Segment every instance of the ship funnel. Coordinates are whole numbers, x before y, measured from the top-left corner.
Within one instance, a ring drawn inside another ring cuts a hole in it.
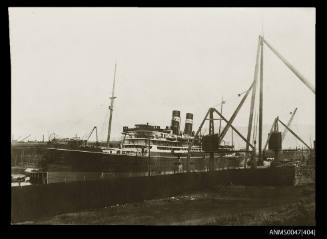
[[[191,113],[187,113],[186,116],[185,126],[184,130],[184,134],[188,135],[192,135],[193,118],[193,114]]]
[[[173,134],[178,135],[180,130],[180,111],[175,110],[172,112],[172,116],[171,129],[173,130]]]

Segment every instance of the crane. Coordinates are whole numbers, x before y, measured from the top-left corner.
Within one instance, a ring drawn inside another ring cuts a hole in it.
[[[275,118],[267,138],[263,151],[265,151],[268,145],[268,144],[270,137],[270,136],[273,131],[275,125],[277,120],[279,119]],[[297,109],[296,107],[294,111],[293,111],[291,116],[287,124],[288,129],[289,128],[292,122],[294,117],[297,110]],[[282,135],[282,142],[285,137],[287,132],[288,131],[286,127],[285,128]]]
[[[29,134],[29,135],[20,140],[20,141],[24,141],[25,140],[31,136],[31,134]]]
[[[257,58],[255,70],[254,80],[256,80],[257,76],[256,75],[258,71],[257,69],[258,65],[259,45],[261,49],[260,66],[259,73],[260,71],[260,79],[259,112],[259,158],[261,161],[262,157],[262,151],[264,151],[267,145],[267,142],[263,150],[262,149],[262,131],[263,109],[263,55],[263,46],[265,45],[284,63],[287,67],[290,70],[294,73],[301,82],[315,94],[315,89],[313,85],[289,62],[269,43],[267,41],[263,36],[259,35],[259,40],[257,54]],[[248,142],[250,138],[251,129],[252,125],[253,110],[254,104],[255,94],[256,93],[252,92],[253,100],[251,100],[251,104],[249,121],[248,128]],[[287,124],[285,128],[287,129]],[[285,131],[284,135],[284,137],[286,133]]]
[[[287,123],[287,126],[289,129],[292,122],[294,117],[297,110],[297,108],[295,108],[295,110],[290,114],[292,114],[291,117]],[[288,128],[285,128],[282,134],[282,141],[283,141],[285,137],[288,130],[286,129]]]
[[[277,118],[277,116],[274,120],[269,133],[268,136],[268,137],[265,144],[263,151],[266,151],[266,149],[268,145],[269,140],[272,132],[274,131],[274,127],[275,127],[277,120],[278,122]]]
[[[95,129],[96,135],[96,144],[98,144],[98,137],[97,130],[97,126],[94,126],[90,132],[86,140],[85,139],[85,144],[86,146],[87,142],[91,136]]]

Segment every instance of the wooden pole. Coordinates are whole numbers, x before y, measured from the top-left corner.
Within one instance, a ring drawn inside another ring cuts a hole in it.
[[[254,81],[253,81],[250,87],[246,92],[238,106],[231,117],[229,121],[227,121],[227,125],[224,128],[221,134],[219,136],[218,144],[219,146],[222,140],[226,134],[229,128],[233,122],[237,115],[239,111],[247,97],[250,91],[253,87],[254,85]],[[215,110],[219,115],[221,115],[216,109]]]
[[[247,140],[234,126],[230,124],[230,127],[243,139],[246,143],[247,141]],[[229,122],[226,118],[215,109],[214,110],[225,122]],[[255,147],[249,142],[248,142],[250,147],[253,149]]]
[[[248,127],[247,140],[249,143],[251,140],[251,134],[253,122],[253,116],[255,100],[256,92],[256,88],[258,75],[258,71],[260,52],[260,37],[259,37],[257,49],[256,59],[254,75],[254,85],[252,89],[251,103],[250,107],[250,111]],[[246,150],[250,149],[249,148],[249,146],[247,143],[246,145]]]
[[[278,120],[284,127],[290,131],[290,133],[291,133],[300,141],[310,150],[312,149],[299,137],[299,136],[288,127],[287,126],[287,125],[283,123],[279,118]]]
[[[306,80],[304,76],[297,71],[290,63],[269,44],[264,38],[263,41],[273,52],[292,72],[299,78],[302,82],[303,83],[315,94],[315,90],[314,88],[309,81]]]

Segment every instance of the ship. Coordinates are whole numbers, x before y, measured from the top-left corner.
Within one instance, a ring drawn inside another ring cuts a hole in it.
[[[73,138],[63,139],[54,138],[47,143],[47,147],[43,150],[38,165],[44,171],[66,171],[97,172],[113,172],[158,174],[174,172],[197,171],[204,171],[208,170],[209,160],[210,156],[202,148],[201,136],[195,134],[193,130],[193,113],[186,113],[185,126],[183,131],[180,130],[181,120],[181,113],[178,109],[172,111],[171,125],[164,128],[156,125],[144,124],[137,124],[131,128],[124,126],[122,133],[122,140],[112,148],[112,141],[110,141],[114,104],[115,97],[116,70],[117,66],[115,63],[112,91],[110,99],[107,141],[105,145],[98,142],[97,135],[97,128],[95,125],[86,140],[81,139],[77,137]],[[219,145],[219,149],[214,155],[214,163],[216,169],[223,168],[237,168],[241,166],[241,160],[245,157],[233,153],[234,146],[230,145]],[[88,144],[87,141],[95,130],[96,136],[96,144]]]
[[[180,131],[180,111],[173,110],[172,115],[171,126],[161,127],[156,125],[144,124],[136,124],[131,128],[124,126],[122,132],[122,139],[118,147],[96,146],[91,146],[85,147],[85,142],[77,139],[71,140],[67,140],[65,144],[50,144],[45,155],[45,160],[42,161],[42,168],[47,171],[61,171],[104,172],[144,173],[159,174],[190,171],[208,171],[209,154],[202,150],[202,141],[201,137],[195,138],[192,130],[193,122],[193,113],[186,113],[185,127],[184,131]],[[217,151],[214,156],[216,169],[233,168],[240,168],[244,156],[235,154],[233,145],[220,145],[221,152]],[[193,142],[189,152],[188,148],[191,141]]]
[[[40,169],[40,175],[45,172],[76,172],[81,173],[85,180],[85,172],[100,172],[101,177],[107,173],[114,176],[140,176],[190,172],[213,171],[224,169],[237,169],[251,167],[278,167],[293,164],[298,165],[302,162],[310,162],[310,165],[315,163],[315,146],[313,150],[293,131],[289,127],[296,110],[293,113],[289,122],[285,125],[277,116],[268,135],[266,145],[262,150],[262,102],[263,42],[300,78],[300,80],[315,93],[314,89],[298,72],[265,41],[261,35],[259,37],[254,79],[249,88],[238,96],[243,95],[239,104],[228,121],[222,114],[222,107],[220,111],[211,106],[195,134],[193,130],[193,113],[186,113],[185,126],[181,132],[181,112],[173,109],[170,126],[162,127],[146,123],[136,124],[132,127],[124,126],[122,130],[122,139],[114,144],[110,137],[115,95],[116,63],[115,65],[113,85],[109,109],[110,113],[107,138],[107,142],[100,142],[96,139],[96,143],[87,142],[91,135],[95,131],[97,139],[97,128],[95,125],[86,140],[77,137],[62,139],[54,137],[46,143],[42,142],[30,143],[23,143],[28,136],[19,142],[12,142],[16,146],[11,148],[12,167],[21,168],[31,167]],[[243,136],[232,124],[247,97],[252,90],[252,93],[247,137]],[[299,150],[288,152],[282,150],[282,138],[278,128],[278,121],[309,149],[305,152]],[[225,135],[231,128],[233,140],[233,131],[240,136],[246,144],[246,149],[235,150],[233,145],[223,145]],[[260,61],[260,92],[258,117],[254,125],[253,117],[255,102],[256,88]],[[214,128],[214,120],[226,121],[226,125],[219,133],[215,135]],[[205,121],[209,119],[209,134],[201,136],[201,130]],[[256,138],[258,134],[258,156],[256,149]],[[220,119],[214,119],[213,113],[217,113]],[[20,174],[15,181],[23,180]],[[269,142],[269,150],[265,149]],[[223,103],[222,99],[221,108]]]

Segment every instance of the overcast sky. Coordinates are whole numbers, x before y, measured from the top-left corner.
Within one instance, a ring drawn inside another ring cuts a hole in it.
[[[161,8],[9,8],[12,103],[12,132],[16,138],[31,134],[33,138],[39,139],[53,132],[62,137],[85,136],[94,126],[98,126],[100,138],[105,139],[107,134],[109,97],[111,96],[115,62],[117,62],[117,75],[116,93],[112,129],[112,138],[119,138],[123,125],[131,127],[135,124],[148,122],[163,127],[170,125],[172,110],[181,110],[183,130],[186,112],[194,113],[194,128],[197,129],[208,108],[219,104],[222,96],[227,100],[222,113],[229,119],[241,99],[237,94],[246,90],[253,80],[258,35],[263,32],[265,38],[315,86],[315,8],[307,8]],[[264,46],[264,114],[263,123],[270,126],[277,114],[286,123],[292,110],[297,107],[297,124],[315,125],[315,96],[268,48]],[[233,124],[246,127],[248,120],[250,95]]]

